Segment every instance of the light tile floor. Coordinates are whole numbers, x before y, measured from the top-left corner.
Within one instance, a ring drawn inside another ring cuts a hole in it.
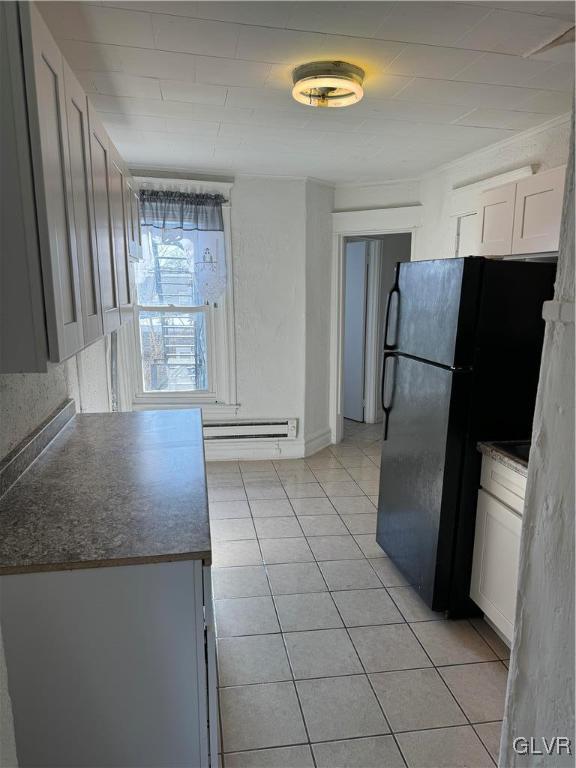
[[[426,606],[375,542],[381,426],[346,423],[344,441],[305,460],[210,462],[207,467],[213,546],[213,584],[217,627],[222,760],[225,768],[397,768],[477,768],[496,764],[506,684],[508,649],[483,620],[447,621]]]

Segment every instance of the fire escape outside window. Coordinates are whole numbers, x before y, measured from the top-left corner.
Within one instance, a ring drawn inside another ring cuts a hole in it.
[[[226,240],[223,228],[206,230],[194,228],[198,221],[196,208],[188,221],[185,216],[190,207],[189,200],[180,208],[159,206],[157,197],[147,209],[144,197],[143,216],[142,260],[134,266],[138,301],[137,313],[140,347],[141,393],[185,393],[215,401],[219,400],[219,360],[225,340],[222,336],[226,298]],[[221,295],[215,302],[216,294],[207,289],[205,276],[211,262],[219,276]],[[186,195],[173,195],[181,201]]]

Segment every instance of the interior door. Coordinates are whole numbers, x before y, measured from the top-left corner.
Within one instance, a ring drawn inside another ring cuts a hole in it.
[[[366,306],[367,276],[367,241],[356,241],[346,243],[345,254],[344,336],[343,381],[343,417],[360,422],[364,421],[365,352]]]
[[[466,381],[466,374],[399,355],[388,353],[385,363],[384,402],[386,409],[380,480],[377,538],[379,544],[430,606],[438,611],[444,609],[447,605],[462,455],[462,446],[455,409],[462,400],[462,386]]]

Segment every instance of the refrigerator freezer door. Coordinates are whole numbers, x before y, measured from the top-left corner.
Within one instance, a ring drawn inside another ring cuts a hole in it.
[[[483,259],[458,258],[404,263],[398,265],[398,291],[391,309],[386,343],[394,345],[399,352],[450,367],[466,367],[472,364],[473,344],[478,297]]]
[[[447,609],[452,565],[452,551],[457,509],[469,380],[468,372],[454,372],[441,367],[398,355],[394,365],[387,364],[386,377],[394,380],[386,382],[387,398],[387,429],[382,454],[378,516],[377,541],[432,609],[441,610]]]

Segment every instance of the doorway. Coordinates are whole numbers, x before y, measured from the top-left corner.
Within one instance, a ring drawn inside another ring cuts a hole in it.
[[[401,261],[410,261],[413,235],[409,232],[366,237],[349,237],[344,239],[343,258],[343,315],[342,396],[342,414],[345,419],[360,423],[377,423],[382,421],[383,414],[380,399],[381,370],[387,297],[394,283],[396,264]]]

